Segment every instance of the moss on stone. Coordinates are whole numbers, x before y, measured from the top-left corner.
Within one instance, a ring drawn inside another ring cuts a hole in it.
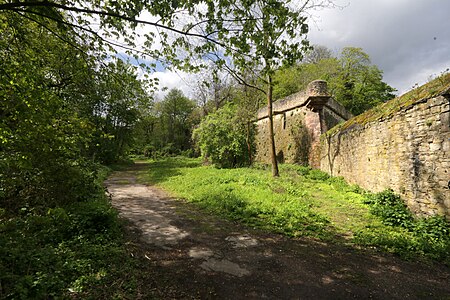
[[[389,118],[399,111],[424,100],[432,98],[441,95],[448,94],[450,91],[450,73],[446,73],[427,83],[408,92],[385,103],[379,105],[343,123],[336,126],[327,132],[327,135],[335,135],[338,131],[347,129],[354,126],[363,126],[368,123],[381,119]]]

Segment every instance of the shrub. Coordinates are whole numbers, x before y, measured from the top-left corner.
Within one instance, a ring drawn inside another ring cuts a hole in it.
[[[412,225],[413,217],[411,213],[405,204],[398,195],[394,194],[392,190],[386,190],[376,194],[369,195],[366,202],[371,205],[371,212],[375,215],[381,217],[382,221],[385,225],[394,226],[398,226],[409,229]]]
[[[250,155],[247,142],[253,144],[255,132],[254,125],[243,124],[236,116],[236,108],[231,105],[227,105],[209,115],[201,122],[199,126],[194,132],[193,136],[199,147],[203,156],[209,158],[217,167],[224,168],[234,167],[246,165],[250,164]],[[256,149],[252,145],[251,149]]]
[[[450,224],[446,221],[444,217],[438,216],[423,218],[415,218],[398,195],[394,194],[392,190],[386,190],[376,194],[368,194],[366,202],[370,205],[370,209],[373,214],[380,217],[383,224],[396,228],[395,232],[387,229],[375,228],[371,228],[358,232],[355,236],[355,242],[364,245],[372,245],[400,255],[404,257],[413,257],[419,254],[429,258],[442,261],[450,266]]]
[[[89,291],[94,292],[99,285],[108,284],[118,273],[114,274],[119,268],[127,267],[127,258],[124,250],[120,226],[116,213],[104,199],[91,202],[80,203],[64,208],[60,207],[49,209],[46,214],[38,212],[33,209],[22,209],[20,216],[9,218],[0,219],[0,298],[15,299],[42,299],[65,298]]]

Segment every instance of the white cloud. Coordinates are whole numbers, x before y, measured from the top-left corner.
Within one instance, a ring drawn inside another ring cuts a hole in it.
[[[151,78],[159,78],[159,91],[156,92],[156,98],[159,100],[163,99],[170,89],[176,88],[181,90],[187,97],[193,97],[193,87],[191,83],[195,75],[179,71],[175,72],[173,71],[168,70],[160,72],[155,72],[150,75]],[[166,91],[161,90],[166,87]]]
[[[440,73],[450,66],[450,19],[447,14],[450,10],[450,1],[441,0],[337,0],[334,2],[343,9],[333,8],[311,12],[314,16],[310,25],[310,32],[309,37],[312,43],[324,45],[337,52],[344,47],[349,46],[361,47],[369,54],[374,64],[384,71],[384,80],[402,93],[407,91],[416,83],[421,84],[425,83],[431,75]],[[179,88],[189,97],[194,97],[195,75],[182,72],[176,72],[165,70],[161,67],[149,77],[157,77],[160,81],[160,87]],[[138,26],[136,32],[142,35],[136,43],[143,46],[144,41],[142,37],[144,33],[155,30],[150,26]],[[156,20],[147,13],[140,16],[140,18],[152,21]],[[157,95],[162,99],[167,92],[158,91]],[[157,38],[153,47],[158,48],[160,44]]]
[[[310,39],[312,43],[324,45],[336,51],[346,46],[361,47],[369,54],[374,64],[384,71],[385,81],[402,92],[408,91],[415,83],[424,84],[432,74],[440,73],[450,66],[450,19],[448,15],[450,8],[450,1],[442,0],[417,0],[413,1],[401,0],[350,0],[346,6],[343,0],[336,4],[345,6],[343,9],[331,9],[320,11],[316,13],[319,19],[316,26],[311,26]]]

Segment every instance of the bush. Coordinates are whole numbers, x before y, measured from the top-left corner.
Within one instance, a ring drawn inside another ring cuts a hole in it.
[[[121,266],[126,267],[126,257],[125,250],[122,244],[121,232],[116,213],[104,199],[91,202],[81,203],[64,208],[60,207],[48,209],[47,213],[42,214],[32,209],[22,209],[20,216],[1,219],[0,228],[0,256],[1,260],[0,269],[0,298],[17,299],[38,299],[63,298],[93,290],[99,285],[106,284],[108,280],[113,280],[114,274]]]
[[[376,194],[369,195],[366,202],[371,205],[371,212],[375,215],[381,217],[382,221],[385,225],[394,226],[399,226],[407,229],[412,226],[413,216],[405,204],[398,195],[394,194],[392,190],[386,190]]]
[[[194,132],[193,136],[199,147],[203,156],[209,158],[218,168],[228,168],[249,165],[250,161],[250,154],[248,150],[247,142],[253,144],[255,132],[254,125],[243,124],[236,116],[236,108],[231,105],[227,105],[209,115],[201,122],[199,126]],[[251,150],[256,148],[252,145]]]
[[[373,214],[381,218],[383,224],[396,228],[395,232],[378,228],[371,228],[358,232],[355,236],[355,241],[360,244],[365,245],[372,245],[400,255],[404,257],[413,257],[418,254],[433,259],[438,260],[450,265],[450,224],[446,221],[444,217],[438,216],[423,218],[415,218],[399,196],[394,194],[392,190],[386,190],[376,194],[368,194],[366,202],[370,205],[370,209]]]

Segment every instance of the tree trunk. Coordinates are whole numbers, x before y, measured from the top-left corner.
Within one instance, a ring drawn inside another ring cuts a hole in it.
[[[270,74],[267,77],[268,87],[267,94],[268,112],[269,128],[270,142],[271,152],[272,172],[272,176],[274,177],[278,177],[279,175],[278,165],[276,155],[276,151],[274,135],[273,117],[272,104],[272,91],[273,93],[272,78]]]
[[[249,120],[247,123],[246,138],[246,140],[248,151],[249,164],[252,165],[253,161],[252,154],[252,150],[250,136],[250,127],[251,125]]]

